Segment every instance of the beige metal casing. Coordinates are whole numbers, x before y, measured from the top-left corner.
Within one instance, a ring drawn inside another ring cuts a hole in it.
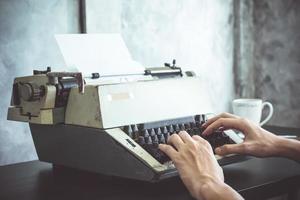
[[[33,117],[29,117],[21,114],[21,109],[23,108],[13,107],[9,107],[8,112],[7,119],[10,120],[16,121],[27,122],[37,124],[54,124],[64,122],[64,114],[65,110],[63,107],[59,108],[49,109],[45,109],[41,110],[38,116]]]
[[[91,86],[87,85],[84,94],[79,94],[75,87],[71,89],[65,115],[65,123],[70,124],[98,128],[110,128],[122,126],[130,124],[134,124],[158,121],[182,117],[191,116],[200,113],[212,113],[212,108],[210,105],[210,101],[205,93],[205,89],[202,87],[200,79],[196,77],[183,77],[185,78],[162,79],[150,81],[145,81],[131,82],[119,84]]]
[[[39,75],[29,76],[15,78],[14,84],[27,83],[33,83],[39,86],[44,86],[45,92],[44,96],[37,100],[33,101],[26,101],[19,97],[20,105],[14,105],[13,100],[11,100],[11,107],[9,107],[8,112],[7,119],[10,120],[28,122],[32,123],[49,124],[53,124],[59,122],[63,122],[64,118],[64,108],[59,108],[55,109],[56,87],[53,85],[48,85],[48,77],[43,74]],[[15,97],[12,94],[12,99]]]

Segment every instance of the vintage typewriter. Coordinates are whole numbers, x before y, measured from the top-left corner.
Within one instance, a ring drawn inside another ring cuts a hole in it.
[[[51,72],[50,67],[45,71],[35,70],[32,76],[19,77],[14,80],[11,105],[8,110],[8,120],[28,122],[39,159],[56,165],[108,175],[147,181],[157,181],[177,175],[176,169],[168,157],[158,149],[158,144],[167,142],[169,136],[183,130],[187,131],[191,135],[201,135],[202,131],[201,125],[205,122],[211,112],[210,101],[205,95],[205,89],[201,85],[200,79],[191,72],[184,72],[173,63],[160,68],[147,68],[143,76],[129,81],[105,80],[97,73],[92,74],[90,78],[84,78],[80,72]],[[220,131],[204,138],[215,148],[224,144],[239,143],[243,141],[234,131],[229,130],[224,132]],[[222,165],[242,160],[241,156],[232,155],[224,157],[217,157],[218,161]]]

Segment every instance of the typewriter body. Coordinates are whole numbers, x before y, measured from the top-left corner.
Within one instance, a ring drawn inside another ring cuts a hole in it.
[[[183,73],[179,67],[166,67],[154,69],[150,68],[145,71],[144,78],[138,78],[133,81],[104,81],[96,73],[90,78],[84,78],[80,72],[51,72],[50,67],[45,71],[34,71],[34,75],[16,78],[14,81],[11,104],[8,110],[8,120],[28,122],[39,159],[53,164],[102,174],[146,181],[157,181],[177,175],[177,171],[170,159],[158,149],[158,143],[166,143],[169,136],[183,130],[187,131],[191,135],[201,135],[201,124],[205,122],[211,110],[209,106],[209,100],[203,94],[205,89],[201,85],[200,79],[189,72]],[[243,141],[233,131],[229,130],[224,132],[219,132],[205,138],[214,147],[229,143],[239,143]],[[225,157],[217,157],[219,163],[223,165],[236,161],[237,155],[232,155]]]

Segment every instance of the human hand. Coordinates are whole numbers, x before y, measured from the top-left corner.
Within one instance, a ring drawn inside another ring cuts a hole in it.
[[[223,130],[230,129],[235,129],[242,132],[245,136],[244,142],[239,144],[230,144],[224,145],[215,149],[216,154],[223,155],[232,154],[232,153],[253,155],[259,157],[274,156],[279,154],[278,143],[280,143],[281,138],[275,135],[246,119],[227,113],[223,113],[210,119],[202,125],[205,129],[202,135],[207,135],[212,134],[212,132],[219,129]]]
[[[176,167],[183,182],[193,197],[199,199],[218,199],[226,194],[231,197],[227,199],[237,199],[241,197],[237,193],[224,183],[224,178],[222,169],[215,158],[211,145],[205,140],[199,136],[195,134],[192,138],[186,131],[182,131],[178,134],[174,134],[169,137],[168,142],[171,145],[163,144],[159,144],[159,149],[168,155],[171,159]],[[239,197],[237,198],[232,198],[233,197]]]

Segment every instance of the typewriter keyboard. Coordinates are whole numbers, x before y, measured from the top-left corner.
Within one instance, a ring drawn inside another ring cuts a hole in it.
[[[179,131],[184,131],[188,132],[191,136],[198,135],[202,137],[208,141],[211,145],[213,149],[219,146],[226,144],[233,144],[234,142],[224,132],[220,131],[216,131],[212,134],[208,136],[202,136],[203,128],[202,130],[201,126],[207,119],[205,115],[197,115],[193,117],[188,117],[170,120],[155,122],[151,123],[137,124],[125,126],[123,127],[123,131],[126,133],[148,152],[156,159],[160,162],[163,163],[170,160],[165,154],[158,149],[158,144],[162,144],[167,143],[168,137],[175,133],[179,133]]]

